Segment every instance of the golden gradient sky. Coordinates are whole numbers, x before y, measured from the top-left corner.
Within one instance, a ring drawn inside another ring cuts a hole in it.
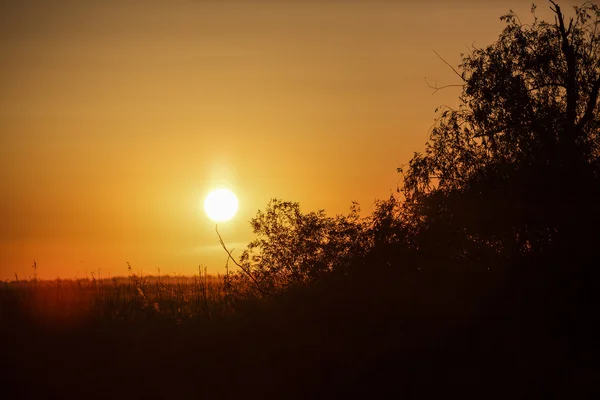
[[[459,83],[433,50],[455,66],[468,45],[484,46],[496,39],[504,24],[498,18],[512,7],[524,21],[530,21],[530,1],[384,1],[380,2],[338,1],[101,1],[52,2],[40,1],[0,2],[0,181],[3,186],[0,201],[0,280],[31,277],[34,258],[42,278],[71,278],[100,271],[104,277],[127,274],[127,260],[137,272],[193,274],[201,263],[212,273],[223,272],[226,255],[219,247],[213,224],[198,207],[199,201],[216,185],[227,185],[238,194],[241,209],[232,221],[218,225],[222,235],[238,256],[253,235],[248,221],[274,197],[300,202],[304,212],[324,208],[329,214],[346,213],[352,200],[359,201],[366,215],[375,199],[387,197],[399,185],[398,167],[423,148],[438,105],[455,104],[459,89],[447,89],[433,95],[424,78],[441,85]],[[539,1],[538,16],[549,18],[548,3]],[[572,2],[561,3],[570,13]]]

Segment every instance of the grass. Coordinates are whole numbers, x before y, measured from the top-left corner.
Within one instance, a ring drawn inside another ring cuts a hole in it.
[[[106,279],[96,279],[93,274],[91,279],[55,280],[39,280],[3,282],[0,287],[1,310],[3,319],[22,320],[27,319],[51,325],[62,325],[68,321],[83,320],[129,320],[152,319],[172,320],[178,322],[194,320],[209,320],[215,315],[226,315],[229,311],[227,286],[225,277],[221,275],[210,275],[199,267],[199,275],[190,276],[148,275],[134,274],[130,266],[129,276]]]
[[[348,280],[337,279],[307,288],[289,291],[273,299],[234,299],[231,286],[223,275],[207,275],[205,268],[193,277],[135,274],[130,266],[128,276],[109,279],[39,280],[4,282],[0,285],[0,340],[4,345],[0,359],[0,386],[22,398],[239,398],[293,398],[386,397],[391,395],[414,398],[438,396],[459,385],[487,398],[514,394],[513,389],[524,383],[532,384],[536,394],[553,393],[559,383],[579,378],[583,387],[599,377],[596,370],[560,369],[562,365],[585,367],[585,363],[569,363],[568,358],[576,354],[572,343],[544,326],[530,324],[535,313],[521,310],[519,305],[494,308],[492,286],[486,287],[484,281],[469,282],[466,275],[450,281],[380,271]],[[586,348],[578,354],[599,354],[597,350]],[[596,343],[592,336],[581,343]],[[502,288],[495,288],[502,298]]]

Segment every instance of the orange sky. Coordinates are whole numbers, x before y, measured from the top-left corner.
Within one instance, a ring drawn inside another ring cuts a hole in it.
[[[103,276],[126,275],[128,260],[137,272],[193,274],[201,263],[212,273],[223,272],[226,255],[219,247],[213,224],[197,205],[214,186],[227,185],[239,195],[240,209],[233,221],[218,224],[224,239],[238,256],[253,236],[248,221],[274,197],[299,202],[305,212],[324,208],[329,214],[346,213],[352,200],[359,201],[366,214],[375,199],[387,197],[400,183],[396,168],[409,160],[413,152],[422,150],[439,104],[456,104],[458,89],[447,89],[433,95],[424,78],[441,85],[458,83],[451,70],[433,53],[434,49],[455,66],[468,45],[484,46],[495,40],[504,25],[498,18],[512,7],[524,22],[530,21],[530,1],[396,1],[286,1],[106,1],[40,2],[0,2],[0,177],[3,187],[0,199],[0,280],[31,277],[34,258],[41,278],[74,278],[100,271]],[[538,16],[547,18],[551,15],[545,2],[538,2]],[[560,2],[568,12],[574,2]]]

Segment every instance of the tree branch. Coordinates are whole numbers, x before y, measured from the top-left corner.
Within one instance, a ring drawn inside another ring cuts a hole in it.
[[[449,180],[462,183],[465,183],[465,180],[461,178],[451,177],[435,175],[430,175],[429,178],[430,179]]]
[[[438,87],[437,84],[434,86],[428,83],[427,78],[425,78],[426,84],[432,89],[434,89],[434,91],[432,94],[432,95],[439,91],[439,90],[451,87],[464,87],[464,84],[451,84]]]
[[[600,89],[600,77],[598,77],[594,83],[586,108],[586,110],[583,116],[577,125],[577,130],[581,131],[585,125],[589,122],[593,116],[596,106]]]
[[[571,141],[575,140],[574,134],[575,122],[577,109],[578,93],[576,81],[576,56],[573,47],[569,41],[569,36],[572,25],[572,19],[568,30],[565,28],[564,17],[559,6],[552,0],[548,0],[554,5],[554,9],[550,8],[557,14],[558,24],[558,30],[562,40],[562,44],[561,49],[565,57],[567,64],[567,76],[566,80],[567,86],[567,100],[566,111],[565,130],[564,134],[566,135],[565,139]]]
[[[551,83],[546,83],[542,84],[539,86],[535,86],[528,89],[527,88],[527,92],[530,92],[542,89],[548,87],[553,87],[551,86],[557,87],[561,87],[565,89],[566,89],[566,85],[559,83],[553,82],[549,82]]]
[[[253,275],[243,266],[236,261],[233,257],[231,253],[227,248],[218,230],[218,228],[216,224],[215,226],[215,230],[218,236],[221,245],[228,255],[229,259],[230,259],[252,280],[256,287],[261,293],[261,294],[265,295],[265,293],[260,286],[259,282],[255,279]]]
[[[467,82],[466,81],[462,75],[451,65],[445,60],[434,50],[432,51],[449,67],[450,67],[457,76],[460,77],[463,82]]]
[[[488,136],[491,137],[495,135],[496,134],[506,131],[506,127],[502,127],[489,131],[483,132],[473,135],[474,138],[480,138]]]

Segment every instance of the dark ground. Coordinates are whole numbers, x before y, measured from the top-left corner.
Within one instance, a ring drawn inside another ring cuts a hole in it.
[[[462,397],[493,398],[590,398],[600,384],[600,370],[597,328],[598,312],[586,298],[566,300],[554,293],[545,297],[538,291],[520,289],[509,283],[473,287],[468,279],[434,284],[431,279],[397,287],[398,281],[363,278],[354,282],[340,283],[286,295],[274,301],[242,304],[235,319],[182,323],[156,319],[124,321],[94,320],[41,322],[23,317],[3,318],[1,329],[2,356],[0,363],[3,398],[86,398],[163,399],[182,398],[385,398],[392,396],[405,398]]]

